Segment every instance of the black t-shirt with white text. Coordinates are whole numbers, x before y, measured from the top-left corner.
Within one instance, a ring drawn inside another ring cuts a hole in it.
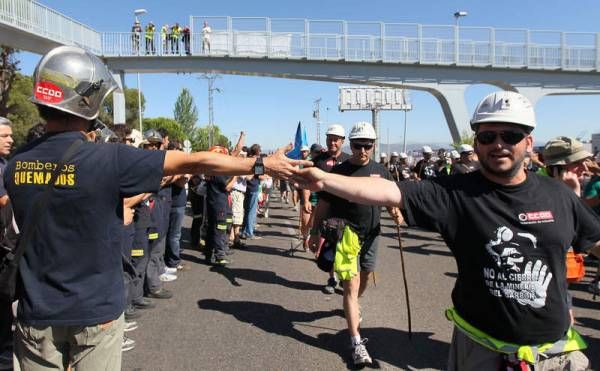
[[[70,145],[76,140],[86,141],[81,132],[62,132],[47,134],[22,148],[8,163],[4,179],[18,225],[27,225],[34,213],[43,212],[20,263],[18,319],[27,324],[37,326],[88,326],[116,319],[123,313],[125,305],[121,247],[114,242],[114,226],[122,222],[122,198],[157,190],[162,176],[165,152],[161,151],[146,151],[119,144],[105,144],[84,142],[63,168],[51,193],[45,210],[37,210],[34,203],[45,191],[52,171]]]
[[[422,180],[434,178],[437,176],[437,167],[435,161],[431,160],[422,159],[418,161],[413,170],[417,175]]]
[[[564,336],[570,324],[568,305],[565,255],[571,245],[576,252],[585,251],[600,239],[600,223],[591,210],[569,189],[562,183],[550,178],[531,174],[520,185],[504,186],[491,182],[478,171],[472,173],[438,178],[431,181],[397,183],[402,193],[403,212],[406,222],[439,232],[453,253],[457,263],[458,275],[452,295],[453,304],[461,316],[475,327],[498,339],[519,344],[537,344],[556,341]]]
[[[380,220],[381,208],[377,206],[366,205],[354,203],[326,192],[324,192],[319,196],[329,202],[331,216],[346,219],[357,231],[359,235],[363,240],[368,236],[377,235],[380,231]],[[331,173],[354,177],[380,177],[386,179],[391,180],[391,175],[387,169],[382,165],[371,160],[365,165],[354,165],[350,161],[346,161],[332,168]]]

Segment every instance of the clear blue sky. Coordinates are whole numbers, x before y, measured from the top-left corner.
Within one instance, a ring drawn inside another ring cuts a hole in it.
[[[133,18],[133,9],[144,8],[149,12],[142,19],[143,24],[152,20],[157,25],[178,22],[183,25],[189,22],[189,16],[218,16],[333,19],[434,24],[454,24],[453,12],[465,9],[470,14],[461,20],[461,25],[589,32],[600,32],[600,2],[592,0],[563,1],[551,0],[460,1],[430,0],[413,1],[395,0],[381,0],[361,1],[352,0],[252,1],[243,0],[167,2],[163,0],[142,1],[120,0],[89,1],[73,0],[39,0],[44,4],[78,20],[100,31],[129,31]],[[258,142],[268,149],[292,140],[297,122],[301,120],[307,128],[309,141],[315,141],[316,128],[312,116],[313,100],[320,97],[324,127],[329,123],[340,123],[348,130],[356,121],[371,120],[370,112],[342,112],[337,111],[338,85],[330,83],[257,77],[223,76],[215,85],[223,91],[215,95],[215,121],[229,137],[242,130],[248,132],[248,142]],[[538,143],[559,135],[577,136],[586,130],[588,139],[591,133],[600,132],[600,96],[574,96],[570,97],[544,97],[537,105],[538,127],[534,133]],[[175,99],[183,87],[191,90],[199,111],[199,126],[208,122],[206,82],[191,75],[152,75],[142,75],[142,89],[147,100],[145,117],[166,116],[171,118]],[[427,93],[410,92],[414,110],[408,114],[408,141],[424,143],[432,142],[451,143],[451,138],[438,102]],[[381,118],[383,143],[387,141],[388,127],[391,143],[402,142],[404,115],[400,112],[383,112]],[[479,84],[466,90],[467,103],[470,113],[482,97],[497,88]],[[21,67],[24,73],[31,74],[40,56],[23,52]],[[132,75],[126,78],[127,87],[136,87],[136,78]]]

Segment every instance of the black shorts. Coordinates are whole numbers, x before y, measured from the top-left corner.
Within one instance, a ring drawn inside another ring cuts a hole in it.
[[[379,240],[380,239],[379,234],[374,234],[367,237],[363,243],[359,254],[358,265],[358,270],[368,272],[374,272],[375,270]]]

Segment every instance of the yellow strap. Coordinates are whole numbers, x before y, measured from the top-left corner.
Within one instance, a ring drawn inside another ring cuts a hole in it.
[[[148,239],[151,240],[155,240],[159,238],[159,234],[157,233],[152,233],[148,234]]]
[[[457,328],[471,339],[481,345],[493,351],[508,354],[515,354],[518,359],[525,361],[531,364],[535,364],[539,354],[544,354],[549,356],[562,353],[586,349],[587,345],[581,336],[573,328],[569,328],[566,335],[561,339],[553,343],[546,343],[538,345],[520,345],[499,340],[476,328],[459,315],[455,308],[446,309],[446,317],[453,322]]]
[[[131,252],[131,256],[134,257],[139,257],[144,256],[144,250],[142,249],[132,249]]]
[[[217,229],[220,230],[225,230],[227,229],[227,225],[225,224],[217,224]]]

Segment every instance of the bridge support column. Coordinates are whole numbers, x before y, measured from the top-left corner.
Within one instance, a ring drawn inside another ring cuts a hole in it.
[[[453,141],[460,141],[463,136],[472,134],[469,122],[470,118],[465,99],[465,91],[469,84],[459,83],[410,83],[394,84],[401,88],[423,91],[430,93],[437,99],[441,106]]]
[[[117,71],[115,72],[111,72],[121,91],[113,93],[113,124],[126,124],[126,110],[125,106],[124,83],[124,71]]]
[[[471,134],[470,122],[470,116],[468,112],[465,100],[465,91],[468,85],[458,84],[449,84],[447,85],[439,84],[434,88],[430,89],[429,92],[440,102],[452,138],[455,142],[460,141],[463,136],[467,136]]]

